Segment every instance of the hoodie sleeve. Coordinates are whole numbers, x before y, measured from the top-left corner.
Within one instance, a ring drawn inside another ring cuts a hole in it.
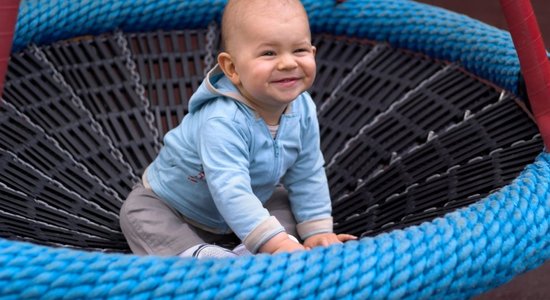
[[[248,142],[249,136],[246,129],[233,121],[222,117],[211,118],[202,124],[199,141],[199,154],[203,165],[207,183],[216,206],[225,221],[251,252],[256,252],[265,242],[278,233],[285,230],[275,218],[271,217],[260,201],[254,194],[252,190],[249,172],[249,149]]]
[[[309,95],[306,95],[303,108],[302,137],[302,148],[296,162],[286,173],[283,179],[283,183],[289,192],[289,198],[293,212],[298,223],[297,228],[298,233],[303,240],[315,234],[333,232],[333,224],[331,214],[331,203],[327,179],[324,167],[324,159],[320,149],[320,139],[319,126],[314,105]]]

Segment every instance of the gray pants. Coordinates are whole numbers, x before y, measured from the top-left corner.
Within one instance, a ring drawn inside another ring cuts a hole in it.
[[[165,203],[151,190],[138,183],[129,194],[120,211],[120,223],[122,231],[133,253],[140,255],[148,255],[175,256],[195,245],[204,243],[215,244],[235,244],[240,242],[234,234],[215,234],[188,223],[183,216]],[[274,193],[264,206],[285,228],[288,233],[297,237],[296,222],[290,208],[287,191],[282,187],[276,189]]]

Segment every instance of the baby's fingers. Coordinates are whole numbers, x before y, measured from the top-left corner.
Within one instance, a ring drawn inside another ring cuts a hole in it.
[[[338,234],[337,237],[340,242],[344,242],[350,240],[357,240],[357,237],[353,235],[347,234]]]

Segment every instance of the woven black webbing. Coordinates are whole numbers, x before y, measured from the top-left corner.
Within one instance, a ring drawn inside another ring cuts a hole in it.
[[[472,158],[489,155],[493,151],[497,149],[507,147],[520,140],[529,140],[538,133],[537,125],[516,105],[516,99],[508,97],[500,102],[482,111],[424,144],[406,153],[396,161],[371,174],[361,185],[357,190],[333,202],[333,212],[335,220],[339,222],[349,216],[363,211],[395,194],[403,192],[412,185],[425,180],[429,177],[445,172],[450,168],[464,163]]]
[[[44,48],[47,57],[59,71],[97,121],[99,122],[116,147],[120,150],[137,175],[142,174],[145,168],[157,154],[154,148],[154,136],[145,119],[145,108],[135,89],[135,84],[128,69],[121,49],[113,36],[102,36],[94,38],[76,41],[60,42]]]
[[[383,168],[391,162],[393,156],[401,154],[406,150],[418,145],[424,144],[432,131],[436,133],[452,125],[462,122],[467,112],[475,113],[485,106],[498,101],[500,95],[496,89],[483,83],[454,67],[448,66],[404,96],[387,111],[380,115],[369,124],[362,129],[360,133],[348,141],[338,145],[339,149],[343,149],[328,163],[327,174],[333,199],[337,199],[344,194],[354,190],[360,182],[364,180],[373,172]],[[370,103],[369,99],[364,99],[365,103]]]
[[[44,207],[33,198],[22,193],[5,187],[4,185],[0,183],[0,201],[3,205],[0,209],[0,236],[10,239],[26,241],[39,244],[101,250],[114,251],[127,251],[127,246],[120,239],[120,237],[102,238],[85,233],[88,228],[77,225],[73,221],[69,221],[63,216],[57,216],[57,210],[52,210]]]
[[[69,153],[55,144],[57,142],[41,129],[20,115],[8,104],[0,105],[0,138],[0,148],[8,149],[20,159],[28,163],[47,176],[61,183],[66,187],[74,191],[85,199],[89,199],[107,211],[118,211],[122,203],[121,198],[115,198],[115,196],[105,189],[106,185],[97,178],[93,178],[84,172],[82,168],[77,166],[75,161],[71,158]],[[116,224],[117,220],[111,214],[108,218],[112,224]]]
[[[13,154],[5,149],[0,148],[0,179],[2,194],[20,192],[19,198],[3,202],[2,212],[13,214],[28,220],[38,226],[42,224],[48,224],[56,227],[63,228],[69,232],[74,232],[74,236],[101,238],[104,243],[102,247],[109,248],[127,249],[126,243],[119,230],[117,215],[103,210],[86,199],[63,187],[62,183],[56,181],[46,176],[30,166],[26,165]],[[51,241],[51,235],[33,236],[37,240],[41,240],[46,243]],[[77,244],[73,246],[87,247],[89,245],[81,245]]]
[[[352,40],[328,35],[318,34],[312,37],[312,43],[316,48],[316,54],[315,56],[317,68],[317,72],[314,84],[309,91],[314,101],[319,109],[323,103],[327,101],[330,96],[341,83],[368,53],[372,49],[373,45],[363,40]]]
[[[408,53],[382,45],[378,45],[364,57],[363,65],[352,77],[348,79],[332,98],[321,109],[319,113],[319,120],[321,128],[321,145],[325,158],[328,162],[343,146],[348,140],[357,134],[362,127],[373,121],[374,117],[388,109],[390,105],[394,103],[442,68],[442,65],[425,57]]]
[[[128,34],[127,38],[143,85],[147,96],[151,101],[151,110],[155,114],[156,126],[162,136],[169,130],[178,125],[183,117],[187,112],[188,101],[203,80],[205,71],[206,41],[207,30],[184,30],[186,31],[160,32]],[[213,49],[217,53],[217,47]],[[214,46],[218,46],[215,41]]]
[[[366,211],[348,216],[345,220],[335,225],[335,231],[363,235],[374,235],[381,232],[415,224],[431,219],[472,203],[486,196],[516,178],[526,165],[533,162],[535,156],[541,152],[543,145],[538,135],[535,139],[515,144],[509,147],[478,158],[456,167],[439,176],[435,176],[424,182],[411,186],[403,193],[384,199],[378,204],[371,205]],[[361,198],[360,193],[356,196]]]
[[[11,56],[7,78],[3,96],[6,101],[14,105],[53,138],[78,161],[87,167],[90,171],[118,193],[121,198],[125,197],[132,185],[131,178],[125,166],[112,155],[108,145],[91,126],[91,117],[72,103],[70,92],[54,80],[52,70],[39,61],[28,50]]]

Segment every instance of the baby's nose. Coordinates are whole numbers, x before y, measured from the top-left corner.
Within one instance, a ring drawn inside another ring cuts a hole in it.
[[[279,69],[286,69],[293,68],[297,67],[297,64],[293,56],[289,54],[282,54],[284,55],[280,55],[278,66]]]

